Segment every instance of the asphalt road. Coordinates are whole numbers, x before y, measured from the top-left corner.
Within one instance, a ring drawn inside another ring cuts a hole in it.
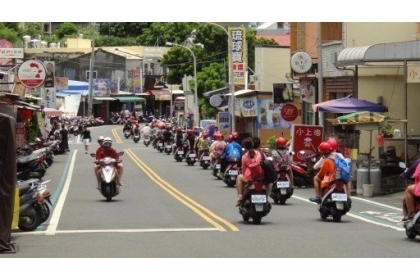
[[[320,259],[347,258],[357,263],[364,258],[417,258],[419,254],[417,248],[420,238],[409,241],[400,222],[401,216],[401,194],[373,198],[353,197],[353,207],[340,223],[334,223],[330,218],[322,221],[315,205],[307,200],[313,195],[313,189],[296,189],[294,194],[285,205],[273,205],[271,212],[263,219],[260,225],[244,222],[236,207],[236,190],[225,186],[223,182],[214,178],[209,170],[203,170],[197,163],[190,167],[184,162],[176,162],[173,157],[123,137],[121,125],[92,128],[93,139],[100,135],[111,136],[118,151],[124,151],[124,186],[120,195],[108,203],[94,187],[93,160],[85,151],[79,140],[73,137],[70,141],[71,152],[67,155],[56,155],[55,162],[45,175],[45,179],[51,179],[49,186],[53,194],[54,207],[49,220],[33,232],[12,231],[12,241],[16,243],[17,254],[0,254],[0,258],[92,258],[96,259],[123,258],[139,258],[146,260],[173,258],[177,260],[192,259],[199,262],[208,258],[223,266],[219,261],[228,258],[253,258],[286,263],[292,260],[292,265],[309,258]],[[97,149],[97,145],[94,141],[90,147],[90,153]]]

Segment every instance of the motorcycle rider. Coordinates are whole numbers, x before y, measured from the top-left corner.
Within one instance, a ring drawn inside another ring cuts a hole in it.
[[[143,137],[147,137],[150,136],[152,128],[151,130],[151,126],[150,128],[149,124],[145,124],[145,125],[141,130],[141,134]]]
[[[345,159],[342,153],[338,152],[338,143],[336,139],[332,138],[331,138],[327,140],[327,143],[329,143],[331,147],[332,151],[329,157],[330,158],[334,160],[337,157],[344,159]],[[351,202],[351,197],[350,199],[352,184],[352,180],[351,180],[347,182],[346,183],[346,184],[348,200]],[[322,165],[322,164],[325,159],[324,157],[321,157],[318,161],[314,166],[314,169],[319,169]]]
[[[123,129],[123,134],[126,131],[130,131],[130,135],[133,135],[133,126],[130,120],[127,120],[125,125]]]
[[[120,189],[123,185],[121,179],[122,179],[123,169],[123,165],[121,161],[117,151],[113,148],[112,147],[112,139],[109,137],[105,137],[102,143],[102,144],[98,149],[96,155],[96,160],[94,169],[98,185],[96,187],[99,191],[100,189],[100,182],[101,184],[100,171],[99,173],[101,166],[98,161],[106,157],[110,157],[115,159],[117,161],[115,166],[117,170],[117,178],[116,182],[117,186],[117,192],[118,194]],[[98,137],[98,144],[100,139]]]
[[[292,161],[292,157],[288,148],[288,144],[287,140],[283,137],[277,137],[275,145],[275,149],[271,151],[271,154],[273,158],[275,163],[275,167],[278,173],[280,169],[285,168],[287,171],[291,186],[292,186],[293,189],[294,183],[293,172],[291,167]]]
[[[209,150],[211,145],[211,141],[208,136],[208,133],[205,131],[203,131],[202,135],[202,139],[200,147],[198,150],[198,157],[200,160],[203,153],[205,150]]]
[[[194,133],[192,129],[187,129],[187,135],[184,141],[185,142],[187,143],[187,151],[184,152],[188,152],[193,149],[194,149],[195,137]]]
[[[171,144],[170,143],[173,137],[173,134],[171,130],[171,125],[169,124],[167,124],[164,131],[162,133],[163,138],[165,145]]]
[[[140,124],[136,123],[133,130],[133,136],[138,135],[140,136],[140,132],[139,125]]]
[[[246,151],[241,157],[242,167],[242,173],[238,175],[236,182],[237,194],[237,201],[236,206],[239,207],[242,201],[243,193],[243,188],[244,184],[251,182],[258,179],[263,179],[264,173],[261,167],[262,156],[260,152],[254,149],[254,143],[251,137],[247,137],[249,138],[244,139],[242,144]],[[254,172],[255,169],[253,167],[258,165],[260,172]]]
[[[239,133],[235,132],[231,134],[232,141],[225,146],[225,148],[224,152],[222,156],[221,167],[221,172],[223,175],[225,171],[227,166],[231,163],[235,164],[236,163],[240,168],[241,164],[242,152],[242,148],[240,144],[239,143]]]
[[[416,197],[420,196],[420,194],[415,191],[417,183],[418,185],[420,181],[420,159],[417,159],[404,173],[399,176],[403,178],[404,179],[410,179],[414,178],[415,182],[415,183],[408,186],[404,192],[404,198],[403,203],[405,206],[407,210],[402,220],[402,221],[406,221],[410,220],[415,216],[416,212]]]
[[[329,183],[333,180],[336,169],[334,160],[323,160],[320,171],[315,175],[314,180],[315,197],[310,197],[309,201],[319,204],[322,202],[321,197],[321,190],[326,187],[327,187]],[[329,158],[333,150],[328,142],[323,142],[319,144],[318,150],[321,154],[323,158]]]
[[[223,153],[226,143],[223,139],[223,135],[219,132],[216,133],[212,135],[215,140],[211,145],[209,150],[210,154],[210,168],[214,168],[213,167],[217,159],[221,157]]]
[[[182,128],[181,127],[177,127],[176,129],[175,138],[175,146],[173,150],[173,152],[174,154],[177,147],[181,147],[181,149],[183,144],[184,138],[184,136],[182,132]]]

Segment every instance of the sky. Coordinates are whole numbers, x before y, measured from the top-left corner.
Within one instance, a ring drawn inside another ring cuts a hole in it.
[[[312,1],[308,0],[292,1],[228,1],[224,0],[196,1],[188,0],[134,1],[120,0],[114,3],[110,2],[87,1],[75,0],[67,2],[65,7],[60,5],[54,7],[50,1],[39,1],[34,6],[33,1],[21,0],[18,5],[27,8],[25,12],[19,13],[2,13],[2,21],[7,22],[11,21],[28,22],[149,22],[271,22],[360,22],[414,22],[418,20],[417,9],[413,8],[420,4],[406,5],[381,4],[376,1],[356,0],[345,2],[328,0]]]

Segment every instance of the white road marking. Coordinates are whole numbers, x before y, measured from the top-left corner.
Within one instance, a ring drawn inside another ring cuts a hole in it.
[[[61,214],[64,204],[70,185],[76,157],[77,153],[77,149],[73,153],[73,155],[67,176],[66,183],[65,181],[64,187],[56,205],[54,209],[53,214],[49,222],[48,228],[46,229],[45,234],[48,235],[55,235]]]

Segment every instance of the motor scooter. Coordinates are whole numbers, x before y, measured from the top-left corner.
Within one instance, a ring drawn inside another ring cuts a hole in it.
[[[243,221],[248,222],[251,217],[254,224],[260,224],[263,217],[269,213],[271,209],[271,205],[268,201],[267,194],[263,180],[262,179],[249,182],[244,185],[243,193],[243,197],[241,202],[239,206],[239,213],[242,215]]]
[[[351,208],[351,203],[348,197],[347,192],[347,188],[345,182],[339,180],[335,180],[331,182],[329,186],[322,189],[322,193],[321,204],[318,204],[318,210],[320,214],[321,219],[326,220],[328,216],[332,216],[334,222],[340,222],[343,215],[345,215]]]
[[[119,189],[117,189],[116,178],[117,180],[117,170],[114,164],[118,163],[114,158],[106,157],[104,158],[94,162],[101,165],[100,172],[101,181],[100,186],[100,190],[101,194],[105,197],[107,202],[111,201],[113,197],[117,196],[119,193]],[[91,157],[96,157],[96,153],[90,153]],[[123,152],[119,152],[118,155],[121,156],[125,153]]]
[[[42,181],[39,179],[31,179],[23,181],[18,181],[17,186],[19,190],[19,198],[20,202],[19,215],[18,228],[24,231],[32,231],[36,229],[39,225],[43,223],[49,218],[50,214],[50,209],[47,203],[49,203],[52,207],[52,203],[50,199],[51,194],[46,185],[50,181]]]

